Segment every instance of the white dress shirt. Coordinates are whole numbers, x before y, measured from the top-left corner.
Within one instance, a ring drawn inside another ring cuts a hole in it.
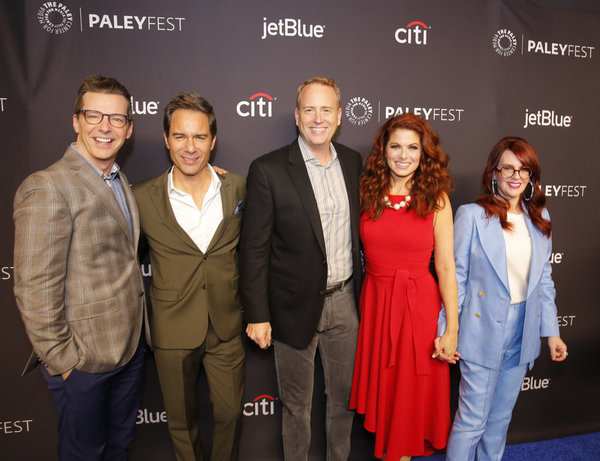
[[[198,208],[191,195],[176,188],[173,183],[173,167],[168,175],[168,195],[170,203],[177,221],[180,226],[189,236],[200,250],[205,253],[213,237],[215,232],[223,218],[222,200],[220,192],[221,182],[215,172],[210,165],[206,165],[211,175],[211,182],[204,198],[201,209]]]

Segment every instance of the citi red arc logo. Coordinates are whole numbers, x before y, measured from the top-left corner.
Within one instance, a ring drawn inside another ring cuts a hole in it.
[[[395,40],[401,44],[406,44],[427,45],[427,36],[428,32],[431,27],[426,25],[423,21],[412,21],[404,27],[398,28],[395,32]]]
[[[275,411],[275,404],[276,398],[273,397],[267,394],[257,396],[252,402],[248,402],[244,404],[243,411],[243,416],[265,416],[274,415]]]
[[[238,103],[236,107],[237,113],[242,117],[272,117],[273,109],[273,102],[277,99],[264,92],[254,93],[248,100],[243,100]]]

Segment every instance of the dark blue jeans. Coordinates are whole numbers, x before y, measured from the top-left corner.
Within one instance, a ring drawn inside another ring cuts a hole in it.
[[[63,380],[61,375],[52,376],[42,367],[46,379],[58,413],[58,453],[60,461],[124,461],[128,459],[128,447],[133,437],[142,386],[145,342],[143,336],[136,352],[127,365],[107,373],[88,373],[73,369],[67,379]]]

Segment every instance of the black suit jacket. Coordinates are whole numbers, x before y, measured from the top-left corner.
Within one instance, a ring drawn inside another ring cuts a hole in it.
[[[251,163],[247,179],[247,194],[240,243],[240,283],[244,316],[246,323],[271,322],[273,338],[295,347],[306,347],[313,338],[321,315],[327,281],[327,263],[324,239],[318,208],[297,139],[289,145],[259,157]],[[361,271],[359,230],[360,210],[358,183],[362,162],[360,154],[336,142],[335,147],[341,164],[349,200],[351,232],[354,292],[358,303],[362,277]]]

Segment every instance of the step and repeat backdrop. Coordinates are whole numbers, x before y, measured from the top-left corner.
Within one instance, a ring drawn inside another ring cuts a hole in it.
[[[12,202],[17,185],[30,173],[56,162],[73,139],[72,114],[76,90],[85,76],[97,73],[117,78],[131,90],[134,113],[134,134],[117,159],[133,184],[158,175],[170,166],[162,138],[162,111],[169,100],[183,90],[196,90],[214,104],[219,128],[214,163],[242,175],[256,156],[292,141],[297,134],[293,116],[296,88],[314,74],[335,78],[341,89],[343,117],[337,140],[366,155],[379,126],[392,115],[411,111],[424,117],[436,129],[451,160],[451,172],[456,185],[452,207],[473,201],[480,194],[480,176],[491,147],[504,135],[524,136],[536,148],[542,163],[542,185],[554,226],[552,261],[561,333],[569,347],[569,358],[564,364],[553,364],[545,346],[534,368],[525,378],[509,432],[509,444],[600,430],[600,343],[599,198],[600,178],[600,8],[594,1],[404,0],[254,0],[179,0],[27,1],[2,0],[0,7],[0,169],[2,173],[0,211],[0,292],[1,302],[0,459],[29,461],[56,459],[56,414],[40,370],[19,377],[30,350],[13,296],[13,247]],[[248,344],[247,373],[240,460],[281,460],[280,413],[272,354]],[[153,357],[148,352],[144,394],[131,453],[132,460],[173,460]],[[324,400],[321,370],[317,370],[311,460],[324,460]],[[357,416],[353,433],[352,460],[372,459],[373,440]],[[207,449],[210,443],[210,408],[205,401],[202,421]],[[151,278],[149,261],[141,261],[144,276]],[[458,380],[458,370],[452,369],[454,383]]]

